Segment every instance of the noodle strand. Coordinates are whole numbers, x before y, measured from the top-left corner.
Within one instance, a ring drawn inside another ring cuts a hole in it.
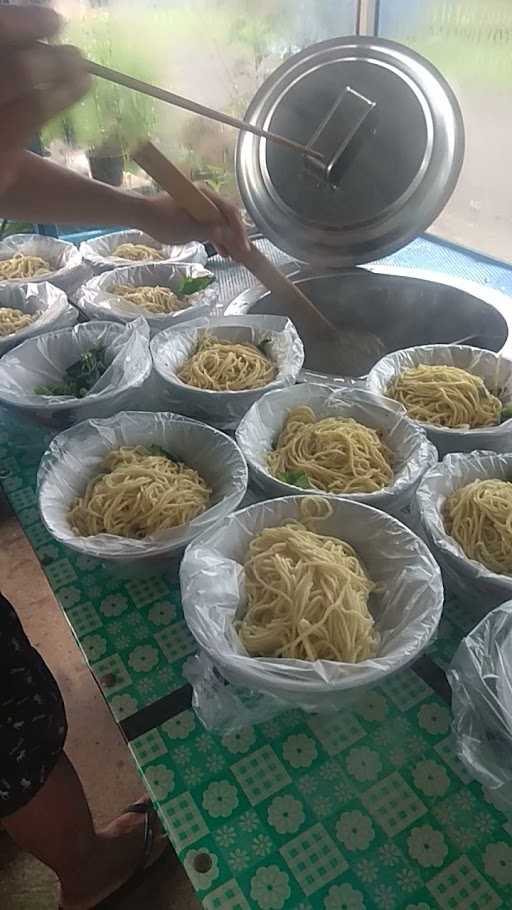
[[[450,366],[421,364],[416,367],[403,371],[388,388],[387,394],[402,404],[412,419],[438,426],[452,428],[493,426],[499,422],[502,408],[502,403],[496,396],[492,395],[481,378],[462,369]]]
[[[446,532],[457,541],[468,558],[478,561],[492,571],[502,574],[512,574],[512,483],[495,479],[475,481],[458,489],[446,499],[443,510]]]
[[[239,344],[227,341],[222,341],[205,333],[194,353],[177,373],[182,382],[200,389],[219,391],[239,391],[261,387],[268,384],[274,379],[276,371],[271,361],[253,344]]]
[[[112,451],[104,460],[102,473],[90,481],[83,496],[74,501],[69,514],[70,524],[75,534],[86,537],[102,533],[109,533],[124,537],[142,539],[160,530],[175,527],[191,520],[206,510],[210,501],[211,491],[203,479],[196,471],[180,462],[174,462],[162,452],[155,454],[141,446],[131,448],[125,447]]]
[[[376,656],[380,639],[368,607],[368,598],[375,586],[352,547],[344,541],[315,533],[299,522],[292,522],[284,526],[265,529],[251,541],[245,566],[245,584],[247,599],[247,610],[237,629],[241,642],[250,656],[285,658],[313,661],[319,659],[355,663]]]
[[[351,418],[331,417],[317,420],[312,408],[301,406],[290,411],[273,451],[268,456],[268,464],[272,475],[289,483],[300,482],[302,473],[311,488],[333,493],[375,492],[390,484],[393,480],[392,453],[380,438],[378,432],[363,425]]]

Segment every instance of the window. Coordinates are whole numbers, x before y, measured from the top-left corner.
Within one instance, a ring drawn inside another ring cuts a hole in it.
[[[451,84],[460,102],[466,127],[466,147],[465,160],[457,188],[446,208],[431,228],[434,233],[452,242],[472,248],[499,259],[512,261],[512,177],[510,171],[512,156],[512,0],[385,0],[381,0],[379,7],[378,33],[384,37],[395,39],[416,49],[436,65]]]
[[[70,20],[63,39],[79,46],[86,57],[240,117],[260,84],[287,57],[313,42],[355,31],[356,0],[258,0],[165,0],[149,3],[113,0],[109,5],[74,5],[68,0]],[[157,140],[164,152],[197,179],[205,180],[214,190],[236,197],[234,166],[235,130],[96,79],[88,96],[68,113],[54,121],[43,133],[43,142],[54,158],[72,167],[136,189],[144,188],[147,179],[130,163],[128,151],[135,141],[146,134]]]

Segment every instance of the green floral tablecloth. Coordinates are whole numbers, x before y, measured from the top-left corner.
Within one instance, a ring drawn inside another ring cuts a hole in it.
[[[475,782],[471,782],[454,753],[448,705],[410,668],[372,691],[355,709],[327,717],[309,717],[293,710],[253,729],[218,737],[207,734],[189,707],[177,706],[166,720],[148,728],[148,709],[173,692],[186,692],[183,666],[193,653],[194,645],[183,620],[178,587],[162,577],[121,582],[87,559],[79,557],[54,542],[40,523],[35,496],[35,472],[49,436],[39,428],[23,425],[2,413],[0,424],[0,477],[6,494],[40,560],[50,584],[116,718],[125,724],[144,716],[144,733],[129,742],[132,754],[157,805],[171,839],[207,910],[488,910],[512,908],[512,826]],[[463,604],[448,602],[438,638],[430,653],[437,666],[446,667],[461,637],[479,619]]]

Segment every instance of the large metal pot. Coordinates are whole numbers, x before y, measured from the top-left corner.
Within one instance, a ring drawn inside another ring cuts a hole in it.
[[[310,269],[297,267],[286,271],[316,305],[335,324],[343,329],[348,344],[329,348],[303,330],[300,313],[292,313],[259,286],[248,289],[233,300],[227,308],[227,314],[272,314],[287,315],[294,321],[305,346],[305,373],[307,378],[315,380],[327,377],[362,377],[385,354],[402,348],[431,343],[463,342],[512,356],[512,301],[502,293],[471,282],[428,271],[391,267],[364,267],[314,274]]]

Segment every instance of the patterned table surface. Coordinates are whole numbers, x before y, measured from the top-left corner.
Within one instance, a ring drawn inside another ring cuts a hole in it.
[[[116,720],[121,724],[140,773],[158,808],[170,837],[206,910],[489,910],[512,907],[512,825],[476,783],[471,781],[456,757],[451,736],[447,686],[442,673],[461,637],[479,618],[456,601],[448,601],[438,640],[428,656],[373,691],[353,710],[322,718],[291,711],[255,728],[221,737],[206,734],[190,708],[190,690],[182,673],[195,647],[183,620],[178,586],[161,577],[123,582],[55,543],[41,524],[34,494],[37,464],[50,438],[42,429],[21,423],[2,411],[0,423],[0,476],[5,492],[26,533]]]

